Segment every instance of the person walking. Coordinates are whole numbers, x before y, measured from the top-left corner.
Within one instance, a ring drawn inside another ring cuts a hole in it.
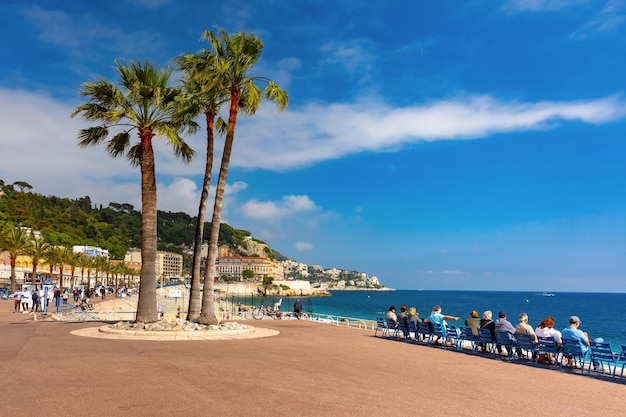
[[[22,292],[22,297],[21,301],[22,307],[22,311],[24,314],[29,312],[28,311],[30,306],[31,298],[31,293],[26,286]]]
[[[22,295],[23,294],[21,288],[18,288],[15,292],[13,296],[14,302],[14,313],[19,315],[20,311]]]
[[[61,292],[59,288],[57,287],[55,287],[53,295],[55,302],[56,313],[60,312],[59,311],[60,302],[61,298]]]
[[[38,290],[34,290],[31,297],[33,302],[32,308],[31,312],[37,312],[41,311],[40,302],[40,297],[39,292]]]
[[[302,304],[299,298],[298,298],[294,304],[294,314],[298,320],[299,320],[302,313]]]

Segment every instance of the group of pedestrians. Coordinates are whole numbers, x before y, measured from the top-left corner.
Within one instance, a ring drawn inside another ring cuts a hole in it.
[[[515,326],[509,321],[506,311],[499,311],[497,319],[493,321],[493,314],[491,310],[484,311],[481,320],[476,310],[472,310],[465,322],[465,326],[470,327],[474,336],[478,336],[480,328],[490,329],[492,340],[496,341],[496,331],[506,331],[512,339],[517,335],[524,334],[529,335],[532,342],[536,346],[539,337],[546,338],[552,338],[557,346],[561,345],[564,339],[579,344],[582,352],[586,353],[590,346],[590,340],[587,333],[579,329],[581,322],[578,316],[570,316],[569,321],[569,326],[560,331],[554,328],[555,322],[554,318],[548,316],[543,319],[535,329],[529,324],[529,316],[525,313],[519,313],[518,322]],[[432,332],[432,325],[437,324],[441,326],[443,336],[446,336],[448,327],[447,320],[457,321],[461,318],[456,316],[444,315],[439,305],[434,306],[428,318],[421,319],[415,308],[411,307],[407,312],[407,305],[402,305],[397,316],[395,306],[390,306],[386,315],[386,320],[392,320],[396,323],[401,320],[405,321],[405,329],[409,329],[408,322],[414,320],[417,329],[422,321],[430,324]],[[503,345],[496,343],[496,350],[500,355],[503,351]],[[482,345],[481,350],[487,350],[486,346]],[[546,358],[554,362],[554,358]]]
[[[39,290],[35,290],[31,292],[27,287],[22,288],[24,289],[18,288],[17,291],[13,294],[14,304],[14,313],[17,314],[22,313],[35,312],[41,312],[41,303],[42,295]]]

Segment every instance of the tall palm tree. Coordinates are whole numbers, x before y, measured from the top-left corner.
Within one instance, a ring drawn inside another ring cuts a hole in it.
[[[11,273],[10,280],[10,289],[11,293],[15,292],[16,280],[16,261],[18,256],[25,254],[29,244],[29,240],[27,237],[26,231],[20,227],[7,224],[2,228],[6,228],[4,232],[0,233],[0,249],[9,253],[10,261],[10,269]]]
[[[59,287],[62,292],[67,285],[65,285],[64,272],[65,267],[68,265],[71,253],[69,249],[65,247],[59,247],[55,248],[56,253],[57,252],[55,256],[57,264],[59,271]]]
[[[80,265],[81,259],[83,254],[79,252],[75,252],[71,251],[68,257],[67,263],[70,268],[70,289],[72,289],[76,286],[75,275],[76,270]]]
[[[253,115],[257,110],[261,100],[261,89],[255,83],[262,82],[267,84],[262,94],[265,98],[276,102],[280,111],[284,110],[288,103],[288,95],[272,81],[263,77],[249,77],[248,73],[258,60],[264,45],[259,38],[251,33],[242,32],[231,36],[221,27],[219,36],[211,31],[205,31],[201,37],[209,41],[214,58],[213,66],[216,74],[222,80],[220,84],[224,85],[229,94],[229,115],[226,130],[226,135],[218,179],[209,240],[209,252],[206,262],[201,314],[197,321],[206,324],[217,323],[213,294],[215,268],[218,252],[217,246],[226,181],[234,138],[238,113],[240,108],[244,114]]]
[[[156,297],[157,206],[155,162],[152,138],[159,135],[172,147],[175,155],[188,163],[194,157],[194,152],[182,138],[181,134],[194,132],[197,125],[193,122],[191,114],[181,107],[181,88],[168,86],[172,70],[170,68],[158,69],[147,60],[145,63],[133,63],[127,66],[116,61],[116,68],[119,79],[119,87],[101,78],[98,82],[82,84],[81,95],[89,98],[89,102],[79,106],[72,112],[72,118],[80,113],[85,120],[101,122],[100,125],[81,130],[79,134],[79,146],[83,147],[100,144],[108,137],[110,128],[115,127],[122,129],[107,142],[106,149],[112,157],[126,156],[133,166],[139,166],[141,174],[142,210],[142,237],[141,250],[143,266],[140,281],[140,292],[137,309],[136,320],[140,322],[153,322],[158,320]],[[136,144],[131,145],[131,130],[136,130],[139,140]]]
[[[85,270],[87,273],[87,280],[88,278],[87,287],[90,288],[91,286],[91,282],[90,275],[93,258],[81,253],[78,259],[78,265],[81,270],[81,284],[85,284],[84,277]]]
[[[100,256],[96,256],[98,257],[93,258],[93,267],[95,270],[95,284],[107,285],[108,284],[104,281],[103,277],[107,267],[108,261],[106,257]],[[97,278],[100,277],[100,280]]]
[[[192,275],[187,320],[197,320],[201,312],[201,295],[200,274],[201,254],[207,202],[210,186],[213,164],[214,142],[214,130],[215,118],[219,111],[220,106],[228,99],[227,91],[222,84],[223,78],[219,77],[214,66],[214,55],[204,49],[195,54],[184,54],[174,59],[177,65],[184,75],[183,85],[187,95],[186,100],[194,109],[193,113],[204,113],[206,124],[207,144],[204,176],[194,238],[194,247],[192,265]]]
[[[54,271],[57,267],[60,271],[58,283],[59,283],[59,289],[62,290],[63,288],[63,263],[65,262],[64,253],[65,248],[57,246],[53,246],[55,247],[50,247],[46,253],[44,258],[49,267],[51,281],[53,276]]]
[[[31,257],[32,263],[32,279],[37,289],[36,281],[38,267],[41,260],[44,259],[46,253],[50,247],[49,243],[43,239],[39,238],[35,238],[26,249],[26,254]]]

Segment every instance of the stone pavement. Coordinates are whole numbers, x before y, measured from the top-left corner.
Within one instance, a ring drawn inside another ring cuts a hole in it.
[[[599,416],[626,416],[623,400],[626,394],[626,385],[573,374],[492,360],[481,357],[372,337],[372,332],[298,320],[246,322],[256,327],[278,330],[277,336],[249,339],[189,341],[162,341],[94,338],[74,335],[73,331],[103,325],[98,323],[33,322],[29,315],[9,313],[13,303],[0,300],[0,365],[2,369],[0,417],[59,416],[347,416]]]

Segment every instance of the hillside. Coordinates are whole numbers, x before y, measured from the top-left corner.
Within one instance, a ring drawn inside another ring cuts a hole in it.
[[[73,199],[42,195],[31,191],[32,187],[26,183],[21,182],[7,185],[0,179],[0,223],[5,221],[40,231],[49,244],[69,247],[76,245],[96,246],[108,250],[111,259],[123,259],[128,249],[141,247],[141,213],[129,204],[112,202],[106,207],[93,207],[89,196]],[[158,211],[158,249],[187,255],[192,248],[197,218],[181,212],[168,212]],[[218,239],[219,246],[229,246],[233,253],[245,256],[254,256],[267,257],[281,261],[289,259],[277,251],[272,250],[268,244],[253,237],[249,231],[236,229],[222,222]],[[302,275],[298,270],[286,271],[286,278],[305,279],[316,285],[327,283],[331,288],[336,286],[338,282],[345,282],[348,287],[361,287],[380,286],[374,276],[370,278],[357,271],[342,271],[334,276],[327,275],[324,270],[317,267],[310,267],[307,275]],[[183,256],[183,267],[186,271],[191,269],[191,257]],[[204,224],[204,237],[208,236],[211,225],[210,221]]]
[[[89,195],[75,200],[53,196],[46,196],[30,191],[30,186],[25,183],[7,185],[0,179],[0,222],[6,221],[39,230],[50,244],[70,247],[74,245],[97,246],[108,250],[112,259],[123,259],[128,248],[141,247],[141,213],[129,204],[111,202],[107,207],[93,207]],[[158,211],[158,249],[184,254],[185,249],[192,248],[197,218],[181,212],[177,213]],[[252,237],[250,232],[233,228],[224,222],[220,227],[219,244],[229,246],[234,252],[242,255],[276,257],[268,245]],[[204,236],[208,236],[211,224],[205,221]]]

